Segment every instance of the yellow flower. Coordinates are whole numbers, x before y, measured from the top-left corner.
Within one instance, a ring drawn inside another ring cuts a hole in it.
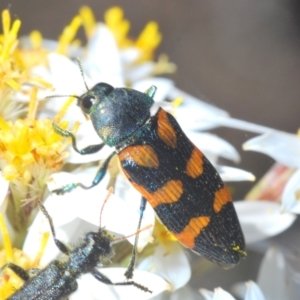
[[[26,63],[29,58],[32,62],[33,57],[37,57],[31,52],[30,55],[23,55],[22,50],[17,48],[18,42],[17,35],[21,25],[21,20],[15,20],[11,27],[11,20],[10,15],[8,10],[3,10],[2,15],[3,33],[0,37],[0,89],[3,89],[8,86],[15,90],[21,90],[21,85],[25,82],[38,83],[45,86],[47,88],[51,86],[42,80],[40,83],[39,78],[29,77],[29,68],[38,63],[40,63],[40,56],[38,56],[39,60],[35,59],[35,63]],[[37,50],[38,49],[38,45],[36,44],[34,49]],[[26,61],[26,57],[28,58]]]
[[[56,133],[53,128],[53,121],[49,119],[39,120],[35,119],[35,113],[37,108],[36,87],[32,93],[29,105],[29,112],[26,119],[19,119],[15,121],[5,121],[0,118],[0,129],[1,133],[0,140],[0,168],[5,179],[10,181],[10,191],[7,212],[10,222],[17,231],[25,233],[28,226],[35,215],[36,210],[37,201],[42,201],[45,190],[48,177],[53,173],[59,171],[64,164],[64,160],[68,154],[65,150],[70,142]],[[63,128],[67,128],[68,123],[60,121],[65,112],[74,99],[68,100],[67,103],[58,114],[55,121]],[[20,245],[24,235],[19,239]]]
[[[33,260],[26,255],[23,251],[16,248],[13,248],[3,216],[0,213],[0,229],[2,234],[4,249],[0,250],[0,266],[2,269],[4,265],[8,263],[13,263],[25,270],[36,268],[39,266],[40,260],[43,254],[49,238],[49,233],[47,232],[42,236],[40,248],[36,256]],[[5,299],[11,295],[17,290],[21,288],[24,283],[22,279],[18,277],[19,276],[10,269],[11,268],[6,267],[1,271],[0,276],[0,299]]]
[[[178,241],[175,236],[170,233],[166,228],[164,225],[163,225],[158,221],[156,221],[154,229],[153,236],[155,240],[156,243],[159,244],[163,245],[166,249],[166,254],[170,252],[170,242],[173,242]]]
[[[133,46],[137,47],[141,52],[142,54],[139,60],[139,62],[150,60],[152,60],[154,52],[159,45],[161,41],[162,37],[156,22],[152,21],[147,24],[144,29],[140,34],[136,41],[129,39],[127,35],[129,31],[130,27],[130,22],[123,18],[123,10],[119,7],[113,7],[106,11],[104,19],[105,19],[106,24],[112,32],[114,36],[119,47],[122,48]]]
[[[21,24],[21,20],[15,20],[11,26],[11,18],[8,10],[4,10],[2,13],[2,17],[3,33],[0,37],[0,108],[1,116],[7,120],[16,116],[24,111],[26,105],[11,101],[11,96],[13,92],[21,90],[22,85],[26,83],[30,83],[35,86],[39,86],[43,88],[52,88],[52,86],[41,78],[30,76],[30,69],[42,61],[46,59],[46,51],[41,48],[36,41],[33,49],[23,49],[17,48],[19,43],[17,36]],[[37,37],[30,39],[38,41]],[[33,35],[37,36],[37,33],[33,33]]]
[[[16,179],[23,184],[31,183],[33,175],[31,171],[36,167],[34,166],[38,166],[42,175],[46,172],[40,169],[46,169],[52,172],[56,172],[62,167],[64,159],[68,153],[64,152],[67,145],[63,137],[53,131],[52,120],[48,119],[41,120],[37,120],[33,118],[19,119],[14,122],[10,121],[5,121],[0,117],[0,128],[1,132],[0,141],[0,166],[3,171],[3,174],[6,180],[12,181]],[[67,123],[62,124],[62,126],[66,128]]]
[[[105,12],[104,19],[106,24],[109,28],[113,34],[116,40],[118,47],[123,48],[134,45],[133,44],[133,42],[127,36],[128,33],[130,28],[130,22],[127,20],[122,18],[124,14],[123,11],[120,7],[112,7]]]

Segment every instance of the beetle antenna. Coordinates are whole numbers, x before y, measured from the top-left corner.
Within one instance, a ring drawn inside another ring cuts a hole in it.
[[[76,59],[79,66],[80,72],[83,79],[84,84],[87,90],[88,92],[89,90],[89,89],[85,80],[85,79],[82,66],[80,59],[77,57]]]
[[[136,235],[143,231],[144,231],[151,228],[152,227],[154,226],[150,224],[140,229],[134,233],[127,236],[122,237],[114,239],[114,240],[113,244],[124,240],[128,238]]]
[[[99,227],[101,231],[102,216],[103,210],[105,205],[109,199],[111,195],[113,192],[113,187],[110,187],[108,190],[108,192],[105,199],[104,200],[100,213],[100,216]]]
[[[76,95],[51,95],[44,98],[47,99],[52,98],[63,97],[73,97],[79,99],[80,97]]]

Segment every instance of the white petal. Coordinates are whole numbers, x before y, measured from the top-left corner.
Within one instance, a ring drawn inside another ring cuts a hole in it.
[[[274,131],[274,129],[264,126],[256,124],[242,120],[232,118],[224,117],[217,115],[215,116],[211,116],[211,121],[213,121],[220,126],[221,126],[238,129],[240,130],[252,132],[260,134],[272,132]]]
[[[213,134],[208,133],[187,131],[186,133],[189,138],[205,155],[209,156],[209,153],[231,160],[237,163],[238,162],[240,161],[240,156],[236,149],[229,143],[225,140]]]
[[[157,87],[157,90],[154,97],[155,102],[158,102],[166,100],[166,98],[172,88],[173,88],[174,84],[172,80],[164,78],[154,77],[156,78],[152,78],[141,80],[137,82],[133,83],[132,88],[141,92],[145,92],[147,90],[153,85]]]
[[[98,227],[100,219],[100,212],[102,208],[104,199],[106,198],[108,191],[104,188],[109,183],[105,180],[91,189],[85,190],[79,187],[71,192],[64,195],[57,195],[53,194],[49,197],[51,201],[44,203],[49,213],[53,218],[57,227],[64,225],[70,220],[74,219],[74,216]],[[103,212],[101,222],[101,226],[111,231],[127,236],[135,233],[140,215],[138,210],[134,210],[127,202],[112,194],[106,203]],[[81,182],[86,185],[90,184],[91,180],[85,173],[75,176],[69,173],[67,177],[62,177],[66,174],[57,173],[52,175],[52,181],[48,183],[49,191],[65,185],[68,183]],[[145,218],[143,226],[153,225],[154,221],[150,224],[146,223],[149,219]],[[148,236],[150,230],[152,232],[153,228],[150,228],[146,235]],[[62,209],[66,206],[69,208]]]
[[[286,291],[287,287],[286,282],[287,278],[286,277],[286,263],[283,255],[276,247],[270,247],[263,259],[260,267],[257,281],[267,300],[268,299],[287,299],[289,298]]]
[[[256,178],[255,177],[252,173],[236,168],[225,166],[217,166],[216,168],[220,175],[223,181],[255,181]]]
[[[140,57],[142,53],[141,50],[135,47],[127,47],[124,49],[120,50],[120,57],[123,64],[130,64],[134,62]]]
[[[125,78],[125,80],[132,83],[138,81],[147,77],[151,75],[153,71],[155,63],[151,61],[149,61],[127,69],[124,74]]]
[[[286,213],[281,213],[280,206],[279,204],[273,202],[258,200],[260,201],[242,201],[234,202],[234,204],[245,236],[246,244],[256,242],[278,234],[290,227],[295,220],[296,216],[292,214]]]
[[[8,202],[8,198],[6,197],[8,192],[9,185],[9,181],[5,180],[1,172],[0,173],[0,213],[5,213],[7,206]]]
[[[58,90],[62,94],[72,95],[77,94],[81,94],[87,91],[86,90],[83,79],[81,75],[79,65],[69,59],[65,56],[55,53],[48,53],[48,60],[51,73],[53,77],[54,86],[57,91],[52,94],[57,94]]]
[[[52,84],[53,78],[49,70],[49,69],[44,66],[40,65],[38,65],[30,69],[30,76],[35,77],[39,77],[43,79],[45,81],[51,84]],[[29,102],[30,98],[29,96],[32,89],[32,84],[28,83],[24,83],[21,87],[21,90],[19,91],[14,92],[12,96],[14,97],[11,99],[20,102],[25,102],[25,103]],[[51,92],[51,90],[40,86],[37,93],[37,99],[40,101],[45,100],[45,97],[49,95]]]
[[[128,210],[129,209],[133,211],[138,215],[140,215],[140,205],[142,196],[139,192],[132,187],[122,173],[116,178],[116,188],[114,192],[116,196],[120,197],[124,202],[124,204]],[[149,225],[152,225],[149,229],[141,231],[139,235],[138,252],[142,251],[147,244],[153,240],[152,233],[154,228],[155,218],[155,214],[153,209],[151,205],[147,204],[143,216],[141,227],[142,229]],[[132,221],[130,222],[135,223],[136,229],[130,233],[133,233],[136,231],[138,222],[137,219],[133,220],[129,218],[127,219]],[[133,244],[136,236],[131,236],[133,237],[128,238],[128,241]]]
[[[277,202],[280,198],[281,199],[284,188],[289,180],[295,172],[295,169],[284,166],[276,162],[265,174],[255,185],[247,194],[245,197],[246,200],[259,199],[273,201]]]
[[[104,299],[107,300],[115,300],[116,298],[115,292],[113,287],[102,283],[97,280],[90,274],[86,274],[77,280],[78,284],[78,290],[76,291],[71,295],[69,297],[70,300],[83,300],[81,299],[92,300]]]
[[[283,132],[278,131],[274,131],[269,133],[259,136],[247,141],[243,146],[244,150],[258,151],[270,156],[275,160],[287,166],[294,168],[300,168],[300,138],[295,135]]]
[[[229,116],[227,112],[207,103],[188,94],[174,87],[174,88],[170,90],[169,97],[172,101],[173,100],[179,97],[183,97],[183,103],[175,111],[174,115],[180,124],[185,130],[190,129],[200,129],[202,130],[207,129],[211,129],[220,125],[213,119],[217,116],[227,117]]]
[[[53,194],[48,197],[44,204],[50,216],[52,217],[58,238],[67,243],[75,242],[81,239],[84,232],[98,230],[100,223],[100,213],[103,206],[103,202],[107,195],[107,191],[103,187],[104,182],[91,189],[85,190],[78,188],[62,196]],[[101,220],[101,227],[105,227],[109,230],[126,236],[134,234],[136,232],[138,221],[140,215],[138,211],[134,211],[126,202],[115,196],[111,195],[104,208]],[[43,233],[49,231],[49,225],[43,214],[39,212],[29,230],[24,247],[24,251],[29,254],[34,255],[39,246],[39,241]],[[48,184],[50,190],[60,187],[72,182],[84,182],[84,175],[78,176],[74,176],[68,173],[57,173],[52,175],[52,179]],[[42,264],[51,261],[59,252],[52,239],[50,239],[49,244],[43,257]],[[147,243],[153,229],[151,227],[146,233],[142,232],[148,237]],[[150,225],[143,222],[143,226]]]
[[[199,291],[204,298],[206,300],[212,300],[214,296],[214,292],[201,288],[200,290],[199,288]]]
[[[214,289],[214,293],[212,297],[212,292],[209,291],[204,289],[200,289],[199,292],[203,295],[206,300],[234,300],[236,299],[232,297],[232,295],[221,288],[219,287]]]
[[[191,286],[187,284],[183,287],[179,289],[174,292],[172,292],[169,299],[172,300],[180,300],[184,299],[193,300],[197,300],[199,299],[199,295],[196,290],[191,287]]]
[[[133,286],[116,286],[106,285],[98,281],[91,275],[86,275],[78,280],[79,286],[79,290],[73,295],[72,295],[71,299],[94,299],[92,300],[100,299],[98,300],[107,299],[118,299],[123,300],[128,299],[149,299],[159,294],[164,291],[169,289],[169,284],[160,277],[156,275],[147,272],[135,270],[133,280],[142,285],[150,289],[153,293],[145,292]],[[98,270],[109,278],[113,282],[125,282],[126,280],[124,276],[126,269],[122,268],[102,268]]]
[[[96,84],[100,82],[105,82],[110,84],[114,86],[124,86],[125,84],[123,79],[121,62],[118,48],[114,37],[109,29],[103,24],[99,24],[97,27],[95,32],[91,39],[89,40],[87,56],[83,63],[85,69],[87,73],[92,80],[92,85]]]
[[[231,290],[234,295],[239,298],[244,299],[246,294],[247,288],[245,284],[245,282],[237,282],[232,285]]]
[[[92,122],[90,121],[83,122],[80,126],[76,134],[76,140],[78,149],[82,149],[88,146],[96,144],[101,144],[102,142],[96,131],[93,126]],[[107,146],[105,146],[99,151],[93,154],[88,154],[82,155],[78,153],[73,149],[72,144],[67,148],[70,154],[66,160],[67,162],[76,164],[87,163],[91,162],[98,161],[105,159],[113,152],[113,149]]]
[[[68,244],[80,226],[80,221],[77,217],[77,194],[69,193],[63,196],[51,195],[46,199],[44,204],[49,214],[53,218],[54,226],[58,238]],[[49,223],[41,211],[39,211],[32,224],[28,229],[28,233],[23,247],[24,252],[30,256],[34,256],[39,248],[42,235],[46,232],[50,232],[50,228]],[[62,186],[69,183],[74,182],[75,176],[71,176],[70,174],[61,172],[62,173],[52,174],[52,180],[48,184],[51,190]],[[52,237],[50,237],[44,254],[41,263],[46,264],[48,263],[60,253],[53,241]],[[67,228],[67,224],[71,224],[70,228]],[[62,228],[63,224],[66,228]],[[77,236],[78,238],[78,231]]]
[[[53,83],[55,90],[47,95],[49,96],[54,95],[80,95],[87,91],[86,90],[83,79],[80,72],[79,66],[70,60],[66,57],[55,53],[50,53],[48,56],[49,65],[53,78]],[[48,99],[43,108],[43,113],[52,117],[58,112],[66,101],[68,97],[60,97]],[[64,117],[66,120],[70,120],[82,122],[85,122],[86,120],[80,108],[73,104],[68,109]],[[89,86],[89,80],[85,75],[85,80]]]
[[[178,243],[172,242],[168,244],[171,250],[166,249],[164,246],[160,245],[157,246],[154,253],[153,260],[155,267],[155,271],[168,281],[171,285],[172,291],[173,291],[182,287],[188,282],[191,276],[191,270],[189,262],[182,248]]]
[[[300,214],[300,170],[299,168],[292,176],[289,180],[284,189],[282,196],[282,209],[284,212],[288,212]]]
[[[254,282],[252,281],[250,281],[246,283],[247,289],[246,294],[244,299],[247,300],[265,300],[265,298],[261,290],[258,285]]]

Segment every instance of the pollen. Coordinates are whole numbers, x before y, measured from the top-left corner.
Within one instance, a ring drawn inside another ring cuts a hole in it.
[[[45,173],[45,169],[51,172],[57,171],[62,167],[64,159],[68,154],[64,151],[68,144],[61,136],[54,132],[52,125],[52,121],[50,119],[38,120],[32,118],[32,111],[29,118],[24,120],[18,119],[16,122],[8,121],[7,122],[0,118],[0,128],[1,132],[0,141],[0,166],[3,171],[3,175],[7,180],[11,181],[16,179],[20,180],[23,184],[28,184],[32,178],[31,174],[33,169],[42,173]]]
[[[49,238],[49,232],[47,232],[42,235],[40,247],[36,256],[34,259],[30,259],[23,251],[12,247],[11,240],[2,214],[0,214],[0,229],[3,239],[4,249],[0,250],[0,267],[4,269],[2,271],[0,274],[0,299],[5,299],[11,295],[17,290],[21,288],[24,282],[20,277],[7,267],[3,268],[5,264],[9,263],[13,263],[22,268],[26,270],[39,267],[40,259],[44,253],[47,242]]]
[[[172,105],[171,115],[172,114],[174,116],[176,116],[176,112],[178,108],[183,102],[183,97],[178,97],[175,99],[174,100],[171,105]]]
[[[64,28],[63,32],[59,38],[59,43],[56,51],[60,54],[66,54],[68,50],[68,48],[73,41],[76,35],[78,30],[82,24],[82,20],[80,16],[78,15],[74,17],[69,25]]]
[[[173,242],[178,241],[176,237],[168,231],[166,227],[158,221],[156,221],[153,234],[154,239],[160,244],[162,244],[166,249],[167,247],[167,252],[170,252],[169,245],[170,242]]]

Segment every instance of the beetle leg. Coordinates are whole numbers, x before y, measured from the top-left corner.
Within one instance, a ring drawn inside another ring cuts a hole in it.
[[[135,237],[135,241],[134,244],[130,261],[128,268],[124,275],[128,279],[132,278],[136,260],[137,249],[139,234],[138,232]],[[144,212],[146,207],[147,201],[144,197],[142,197],[140,207],[140,217],[139,219],[137,231],[139,231],[141,227],[141,224]]]
[[[63,188],[56,189],[51,191],[52,193],[59,194],[64,194],[71,191],[77,187],[79,186],[80,187],[84,189],[89,189],[95,186],[100,183],[101,179],[102,180],[106,173],[108,166],[109,163],[112,158],[116,153],[117,152],[112,152],[110,155],[104,162],[99,169],[91,185],[87,186],[86,186],[81,183],[72,183],[62,187]]]
[[[40,209],[47,219],[49,223],[53,237],[55,243],[59,250],[65,254],[68,255],[70,254],[70,252],[68,248],[63,242],[59,241],[56,237],[55,228],[54,230],[53,222],[51,217],[44,206],[39,200],[38,203]]]
[[[103,274],[98,271],[99,270],[94,269],[91,273],[96,279],[105,284],[112,285],[120,285],[125,286],[132,285],[146,292],[148,292],[153,293],[148,288],[142,285],[137,283],[134,281],[127,281],[114,283],[107,277]]]
[[[27,271],[20,267],[12,263],[8,263],[4,265],[0,270],[0,272],[4,270],[3,269],[7,267],[11,269],[15,274],[19,276],[22,280],[27,281],[31,278],[30,277]]]
[[[72,140],[72,145],[74,150],[78,153],[82,155],[91,154],[95,153],[101,150],[105,144],[103,143],[99,144],[91,145],[83,149],[78,149],[75,136],[74,135],[74,134],[69,131],[65,130],[60,127],[55,123],[53,123],[53,128],[56,133],[64,137],[70,137]]]

